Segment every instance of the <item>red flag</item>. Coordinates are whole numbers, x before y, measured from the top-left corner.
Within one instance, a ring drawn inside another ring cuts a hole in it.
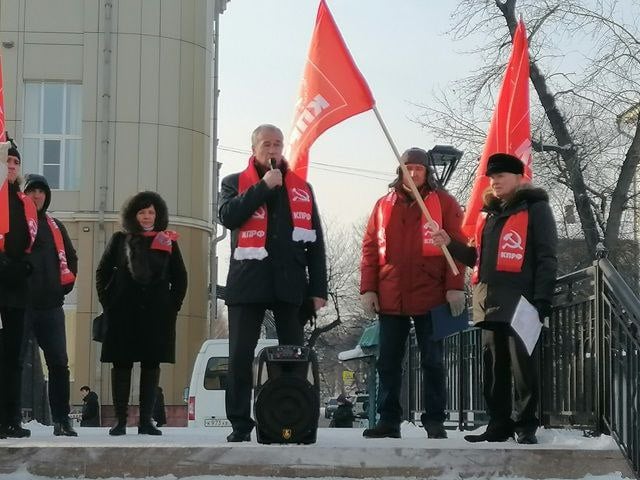
[[[9,232],[9,216],[8,193],[7,164],[0,160],[0,235]],[[0,142],[6,142],[5,129],[4,98],[3,91],[2,60],[0,56]]]
[[[512,50],[489,129],[485,145],[480,160],[470,199],[467,205],[462,227],[467,236],[472,237],[474,233],[476,221],[482,206],[482,195],[489,185],[489,178],[485,176],[488,157],[495,153],[509,153],[521,159],[525,166],[524,176],[528,179],[532,179],[531,160],[531,142],[529,104],[529,57],[525,24],[521,19],[514,34]]]
[[[296,105],[292,131],[289,138],[288,155],[290,166],[301,178],[306,179],[308,167],[308,153],[312,144],[324,131],[350,117],[372,108],[375,102],[366,82],[356,66],[344,42],[325,1],[321,0]]]

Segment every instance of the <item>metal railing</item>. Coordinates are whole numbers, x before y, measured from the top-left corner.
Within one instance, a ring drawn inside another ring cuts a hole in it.
[[[549,427],[570,426],[582,429],[591,434],[610,433],[636,473],[640,473],[640,302],[621,276],[607,259],[601,259],[588,268],[557,278],[553,312],[549,329],[544,329],[539,346],[540,354],[540,417],[542,425]],[[449,423],[454,422],[461,429],[473,428],[487,422],[484,399],[482,393],[482,348],[479,329],[473,328],[445,339],[445,367],[447,374],[448,409]],[[419,351],[412,336],[405,365],[404,410],[408,419],[419,418],[422,407],[422,378],[420,370]]]

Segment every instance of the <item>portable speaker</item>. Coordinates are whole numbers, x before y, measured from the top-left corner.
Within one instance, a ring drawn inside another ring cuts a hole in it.
[[[260,351],[254,362],[254,413],[258,443],[268,444],[275,443],[295,443],[310,444],[316,442],[319,414],[319,378],[317,358],[314,351],[307,347],[287,345],[267,347]]]

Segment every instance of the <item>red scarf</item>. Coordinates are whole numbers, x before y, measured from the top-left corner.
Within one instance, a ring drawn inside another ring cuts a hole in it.
[[[377,215],[378,232],[377,233],[379,248],[379,264],[382,265],[386,264],[386,229],[390,220],[392,210],[398,198],[397,191],[391,191],[379,204]],[[432,236],[433,230],[423,213],[422,218],[423,231],[422,246],[422,256],[439,256],[443,255],[441,247],[434,246]],[[442,217],[441,204],[437,193],[432,191],[424,199],[424,203],[432,217],[433,221],[437,224],[438,228],[442,228]]]
[[[497,255],[497,261],[496,270],[507,272],[521,272],[526,248],[528,225],[528,210],[524,210],[509,216],[501,231]],[[472,277],[472,283],[477,284],[479,281],[479,275],[482,235],[486,222],[487,212],[481,212],[476,223],[475,235],[475,239],[477,254],[477,258]]]
[[[308,184],[289,170],[284,177],[284,186],[287,191],[293,226],[292,241],[314,242],[316,238],[316,233],[312,225],[313,198]],[[267,257],[266,242],[268,219],[267,205],[263,203],[239,229],[238,242],[233,255],[234,259],[239,260],[252,259],[261,260]],[[252,156],[246,169],[239,176],[238,192],[241,194],[260,181],[255,164],[255,157]]]
[[[27,223],[30,241],[24,253],[30,253],[37,234],[38,226],[37,213],[37,209],[32,199],[22,192],[17,192],[18,197],[22,202],[24,206],[24,212]],[[0,232],[0,252],[5,252],[5,235]]]
[[[170,253],[172,252],[172,242],[177,241],[180,235],[177,232],[169,230],[163,231],[153,231],[143,232],[142,235],[146,237],[153,237],[150,249],[164,251]]]
[[[72,271],[68,267],[66,252],[64,245],[63,237],[58,225],[53,218],[47,212],[46,217],[47,222],[52,233],[56,250],[59,261],[59,265],[61,285],[73,284],[76,278]]]

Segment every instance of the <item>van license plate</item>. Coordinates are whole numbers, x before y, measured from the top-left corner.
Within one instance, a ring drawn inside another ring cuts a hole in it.
[[[204,422],[204,426],[207,427],[230,427],[231,425],[229,420],[227,419],[205,419]]]

